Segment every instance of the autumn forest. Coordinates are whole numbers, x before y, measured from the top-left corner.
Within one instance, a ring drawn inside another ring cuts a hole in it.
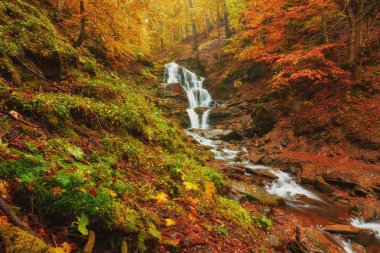
[[[380,0],[370,0],[0,0],[0,253],[75,253],[182,252],[379,253],[380,246]]]

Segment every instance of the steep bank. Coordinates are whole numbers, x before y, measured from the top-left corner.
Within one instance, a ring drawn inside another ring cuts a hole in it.
[[[7,252],[73,252],[79,250],[86,252],[148,252],[173,251],[185,252],[230,251],[256,251],[267,246],[261,240],[265,234],[247,211],[225,194],[227,186],[223,176],[215,169],[204,166],[204,160],[209,158],[199,153],[190,139],[179,127],[175,120],[166,118],[153,102],[157,99],[150,93],[160,83],[152,73],[156,71],[148,61],[131,60],[125,68],[104,63],[101,52],[85,47],[75,48],[64,34],[57,14],[50,5],[45,5],[38,1],[17,0],[0,2],[1,53],[0,86],[0,188],[1,198],[0,247]]]

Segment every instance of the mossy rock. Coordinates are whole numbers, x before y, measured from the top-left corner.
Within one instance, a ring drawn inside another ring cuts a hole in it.
[[[0,58],[0,77],[1,77],[12,82],[16,84],[20,84],[21,82],[21,80],[17,70],[13,65],[11,60],[9,58],[5,57],[4,58]]]
[[[48,245],[41,239],[36,236],[29,233],[17,227],[11,226],[0,226],[0,236],[5,244],[5,248],[7,253],[66,253],[63,249],[58,248],[54,248]]]
[[[257,202],[264,205],[273,206],[278,206],[283,204],[284,200],[278,197],[270,195],[269,193],[262,188],[254,184],[248,184],[241,182],[233,182],[231,185],[232,190],[238,193],[245,195],[248,199],[249,200]]]

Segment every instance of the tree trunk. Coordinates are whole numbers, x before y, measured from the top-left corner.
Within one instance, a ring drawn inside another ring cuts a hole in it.
[[[80,34],[79,35],[78,40],[74,43],[74,47],[76,48],[81,46],[85,38],[86,34],[86,22],[87,22],[85,14],[85,9],[84,0],[81,0],[80,3],[80,14],[83,15],[84,15],[81,20]]]
[[[327,24],[326,9],[324,6],[321,11],[321,26],[323,34],[323,39],[325,44],[328,44],[329,42],[329,40],[327,28]]]
[[[231,37],[231,33],[229,21],[229,14],[228,12],[226,0],[223,0],[224,14],[224,22],[225,32],[226,38],[227,38]]]
[[[193,51],[195,54],[196,60],[199,64],[200,60],[198,44],[198,36],[197,29],[196,25],[195,20],[193,17],[189,17],[191,18],[192,28],[193,46]],[[192,9],[194,8],[193,1],[191,0],[189,0],[189,8]]]
[[[345,11],[349,21],[350,31],[348,42],[348,64],[352,72],[354,78],[358,80],[358,73],[359,73],[358,69],[358,65],[356,61],[357,56],[356,47],[357,33],[356,35],[357,27],[357,19],[355,15],[351,6],[347,5],[345,9]]]
[[[217,6],[216,4],[217,10],[217,19],[216,26],[217,30],[218,46],[218,61],[221,61],[221,41],[220,24],[220,5],[219,0],[216,1]]]

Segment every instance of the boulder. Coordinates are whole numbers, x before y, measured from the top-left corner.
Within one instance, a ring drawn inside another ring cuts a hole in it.
[[[232,114],[232,112],[228,109],[227,105],[218,105],[220,106],[215,106],[211,112],[210,113],[210,120],[214,121],[215,122],[220,120],[231,116]]]
[[[176,83],[172,83],[168,84],[162,84],[162,88],[160,91],[161,98],[162,97],[168,98],[167,97],[177,98],[187,102],[187,96],[180,84]]]
[[[202,136],[208,139],[214,139],[218,140],[229,141],[235,139],[236,139],[236,135],[233,130],[215,129],[207,129],[209,130],[205,130],[202,132]]]
[[[365,253],[367,252],[365,248],[361,245],[356,243],[352,243],[351,246],[351,250],[352,248],[353,252],[358,253]]]
[[[350,225],[338,224],[334,224],[332,225],[328,225],[323,228],[323,230],[327,231],[327,232],[343,234],[356,234],[362,231],[363,229]]]
[[[213,147],[208,145],[200,145],[197,147],[201,150],[209,150],[213,149]]]
[[[365,220],[370,220],[379,219],[380,217],[380,202],[378,201],[373,201],[375,202],[369,201],[371,202],[364,202],[358,203],[354,206],[350,208],[350,213],[354,215],[355,216],[360,217]]]
[[[365,246],[367,246],[371,240],[375,237],[375,233],[374,232],[369,230],[356,227],[351,225],[336,224],[332,225],[327,225],[322,229],[328,232],[341,234],[343,237]]]
[[[357,185],[357,181],[356,178],[348,173],[343,173],[340,171],[326,171],[328,172],[324,173],[323,177],[325,180],[327,182],[331,184],[340,186],[341,187],[349,188],[353,188]]]
[[[265,154],[258,154],[254,155],[250,155],[247,157],[249,161],[250,161],[255,164],[259,164],[261,161],[265,156]]]
[[[363,197],[370,196],[374,194],[371,188],[367,187],[364,187],[357,185],[352,189],[351,194],[351,195],[356,196]]]
[[[316,179],[316,168],[311,164],[306,164],[302,167],[302,171],[300,177],[300,178],[303,184],[304,183],[311,184],[315,183]]]
[[[323,231],[315,227],[301,228],[297,226],[295,236],[289,244],[288,248],[291,252],[314,253],[345,253],[345,250],[333,239],[332,239],[330,235]]]
[[[210,109],[207,107],[197,107],[193,110],[199,115],[203,115],[204,112]]]
[[[328,194],[334,191],[334,187],[326,182],[322,177],[317,177],[316,179],[316,183],[319,190],[324,193]]]
[[[247,184],[243,182],[238,182],[234,181],[236,182],[231,182],[230,187],[232,192],[239,193],[245,195],[249,200],[257,202],[261,204],[272,206],[278,206],[284,204],[284,200],[278,197],[274,196],[273,196],[268,193],[262,188],[254,184]]]
[[[247,173],[255,175],[261,177],[273,180],[275,180],[279,178],[274,174],[267,170],[261,170],[249,168],[245,168],[245,170]]]

